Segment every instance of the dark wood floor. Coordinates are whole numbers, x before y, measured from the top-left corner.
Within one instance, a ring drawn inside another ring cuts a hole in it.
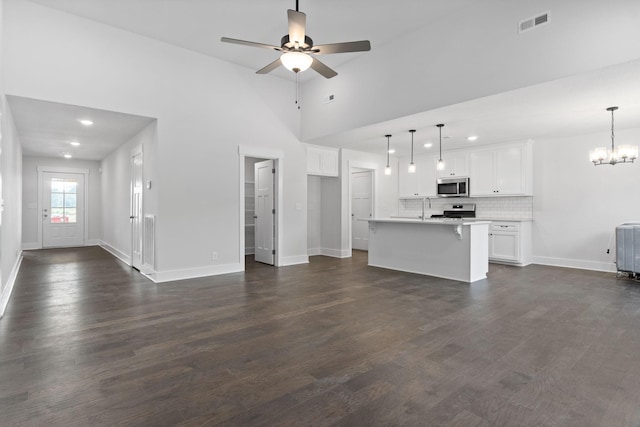
[[[154,285],[99,248],[27,251],[10,304],[0,324],[0,425],[230,425],[339,426],[402,425],[455,426],[640,426],[640,284],[611,274],[538,266],[522,268],[492,265],[489,279],[469,284],[366,267],[366,254],[356,253],[352,259],[312,258],[310,264],[279,269],[249,262],[245,273]]]

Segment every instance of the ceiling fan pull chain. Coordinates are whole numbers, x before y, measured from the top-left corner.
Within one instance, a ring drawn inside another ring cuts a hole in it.
[[[300,101],[301,95],[301,84],[299,75],[301,74],[297,73],[296,74],[296,102],[298,110],[302,109],[301,108],[301,99]]]

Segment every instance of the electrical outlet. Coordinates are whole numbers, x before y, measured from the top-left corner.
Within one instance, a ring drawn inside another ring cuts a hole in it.
[[[218,253],[216,252],[212,252],[212,260],[214,261],[218,260]]]

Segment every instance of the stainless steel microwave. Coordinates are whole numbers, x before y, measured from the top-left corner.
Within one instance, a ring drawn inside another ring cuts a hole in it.
[[[448,177],[444,178],[437,179],[437,197],[469,197],[469,177]]]

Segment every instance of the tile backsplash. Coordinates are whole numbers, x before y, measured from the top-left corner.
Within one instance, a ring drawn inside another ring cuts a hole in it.
[[[503,219],[532,219],[533,205],[533,199],[530,195],[522,197],[493,197],[471,198],[431,198],[424,200],[425,208],[425,216],[428,217],[434,214],[441,214],[447,205],[455,204],[476,203],[476,217],[482,218]],[[401,216],[420,216],[422,213],[422,207],[423,199],[401,199],[399,202],[399,209],[398,214]]]

